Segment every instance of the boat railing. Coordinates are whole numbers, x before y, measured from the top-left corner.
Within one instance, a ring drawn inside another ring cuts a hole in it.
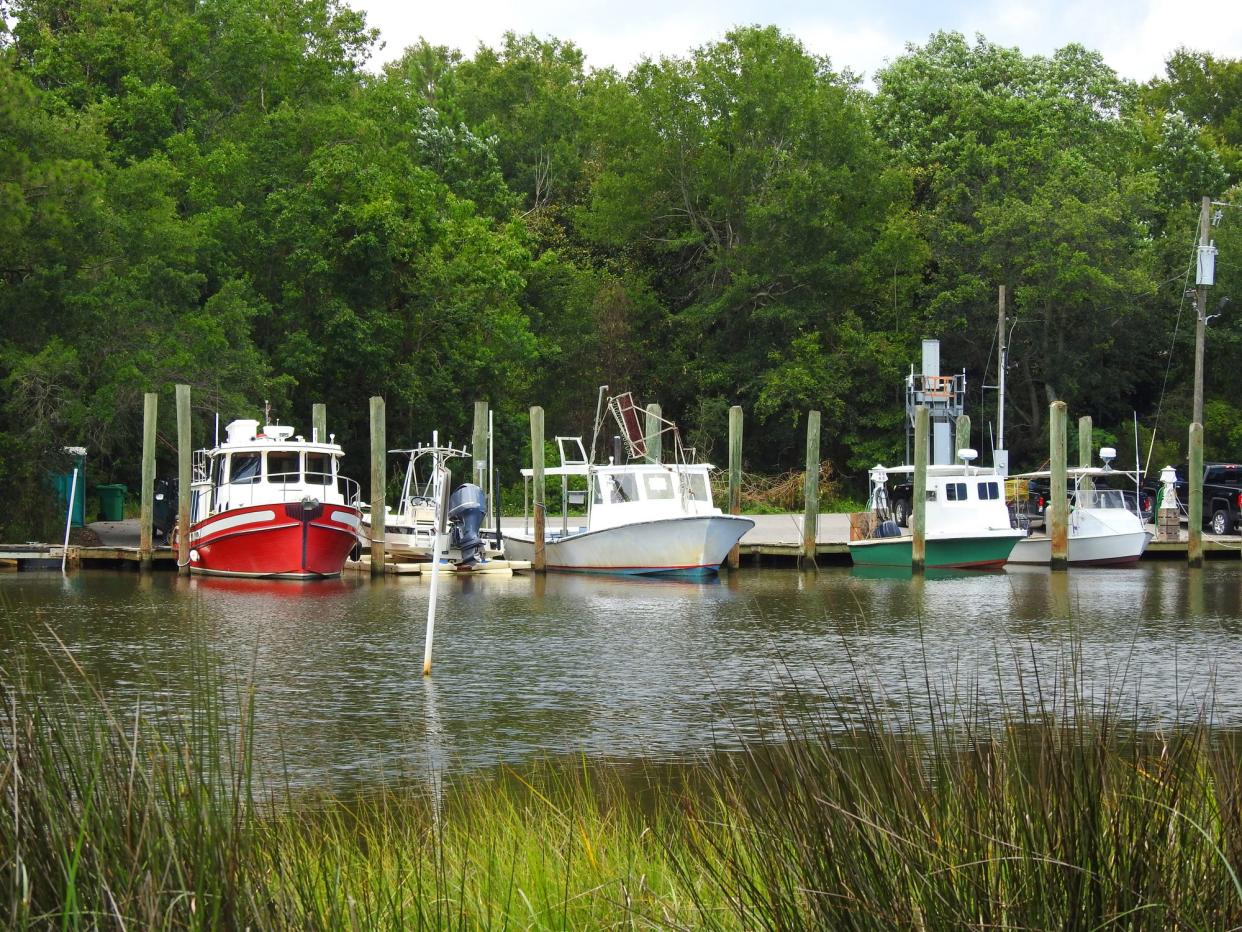
[[[340,497],[341,504],[357,508],[361,502],[360,485],[356,480],[342,476],[334,476],[330,473],[292,471],[283,473],[269,473],[265,481],[246,484],[232,483],[229,498],[233,508],[241,505],[242,489],[249,488],[251,504],[270,502],[287,503],[297,501],[319,489],[333,488]]]
[[[192,451],[192,459],[191,480],[192,484],[198,484],[210,481],[210,471],[211,461],[209,451],[204,448]]]

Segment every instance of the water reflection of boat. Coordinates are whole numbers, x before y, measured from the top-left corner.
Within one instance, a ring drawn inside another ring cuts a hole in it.
[[[546,574],[541,594],[564,596],[587,599],[603,596],[616,596],[639,597],[664,594],[677,597],[709,595],[717,599],[729,591],[716,574],[704,576],[589,574]]]
[[[910,580],[914,578],[912,566],[856,565],[850,569],[850,575],[855,578],[875,580]],[[921,578],[929,580],[976,579],[981,575],[978,570],[947,568],[929,568],[921,574]]]
[[[277,596],[283,599],[303,596],[316,598],[328,595],[353,593],[362,582],[357,578],[347,579],[339,577],[311,580],[276,580],[268,578],[210,576],[194,576],[185,583],[191,592],[206,592],[253,596]]]

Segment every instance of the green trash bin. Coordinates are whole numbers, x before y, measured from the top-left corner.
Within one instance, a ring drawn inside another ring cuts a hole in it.
[[[119,484],[102,484],[95,487],[100,501],[100,521],[121,521],[124,517],[124,501],[127,490],[127,485]]]

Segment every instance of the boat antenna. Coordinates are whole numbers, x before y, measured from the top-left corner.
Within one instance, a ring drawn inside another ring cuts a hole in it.
[[[599,433],[601,426],[601,421],[604,399],[605,395],[609,389],[607,384],[599,386],[593,430],[591,449],[589,460],[593,463]]]
[[[270,423],[270,402],[267,400],[265,400],[264,407],[264,425]]]
[[[218,410],[215,414],[214,446],[218,448],[219,446],[219,414]]]

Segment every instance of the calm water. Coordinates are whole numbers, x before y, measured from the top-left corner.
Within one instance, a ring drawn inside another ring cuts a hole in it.
[[[464,770],[551,755],[676,758],[779,733],[780,716],[794,710],[847,708],[865,695],[903,710],[917,728],[929,695],[973,696],[985,703],[1051,688],[1068,674],[1078,677],[1081,696],[1122,698],[1151,724],[1169,723],[1212,694],[1214,718],[1229,728],[1242,724],[1242,563],[1225,560],[1191,572],[1178,562],[1058,574],[1036,569],[919,580],[874,576],[837,568],[809,574],[779,569],[748,570],[708,583],[550,575],[442,581],[433,678],[421,677],[429,581],[344,579],[315,585],[87,571],[64,579],[54,574],[0,574],[0,628],[7,668],[21,663],[51,669],[63,644],[119,708],[182,709],[202,676],[205,653],[233,684],[254,683],[260,756],[268,766],[283,766],[297,785],[337,785],[423,774],[430,769]]]

